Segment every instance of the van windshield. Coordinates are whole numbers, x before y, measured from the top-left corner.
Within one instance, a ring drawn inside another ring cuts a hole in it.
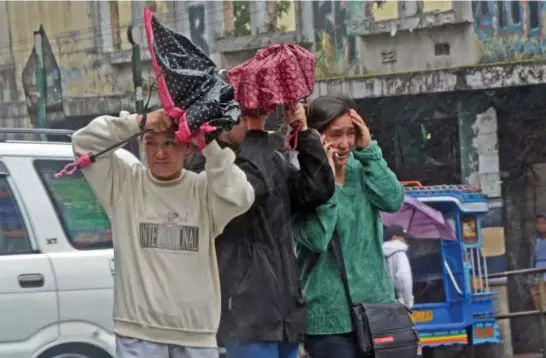
[[[34,165],[37,172],[42,181],[57,212],[58,217],[64,228],[67,238],[74,247],[82,250],[112,248],[112,238],[111,225],[108,217],[97,200],[92,190],[81,171],[77,171],[72,175],[55,178],[54,174],[71,161],[59,160],[35,160]]]

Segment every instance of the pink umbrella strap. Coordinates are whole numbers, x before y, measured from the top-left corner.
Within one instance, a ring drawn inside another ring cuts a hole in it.
[[[178,123],[178,129],[175,133],[175,137],[179,143],[188,143],[197,137],[199,150],[202,151],[206,145],[204,134],[207,133],[213,132],[217,130],[217,128],[207,123],[203,123],[198,130],[193,133],[190,132],[186,118],[186,112],[178,107],[172,107],[167,113],[171,119]]]
[[[299,122],[291,123],[291,127],[292,129],[288,135],[286,136],[284,144],[285,148],[292,151],[297,149],[299,137],[299,134],[301,130],[301,122],[297,121]]]
[[[71,175],[75,173],[79,169],[83,169],[89,167],[95,160],[95,156],[88,154],[83,154],[78,156],[78,158],[73,162],[68,164],[60,171],[54,175],[55,179],[61,177],[65,175]]]
[[[95,154],[88,153],[84,154],[78,154],[78,158],[73,162],[68,164],[60,171],[54,175],[56,179],[57,178],[66,175],[71,175],[75,173],[77,169],[84,169],[90,166],[95,162],[96,158],[119,147],[128,142],[132,139],[137,137],[143,134],[146,130],[135,134],[126,139],[119,142]]]

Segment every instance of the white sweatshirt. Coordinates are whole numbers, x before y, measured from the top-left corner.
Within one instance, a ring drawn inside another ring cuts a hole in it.
[[[214,240],[223,230],[227,223],[250,208],[254,200],[254,192],[243,171],[234,164],[235,155],[231,149],[221,149],[215,140],[203,150],[206,161],[205,171],[199,174],[184,170],[179,178],[167,182],[154,179],[143,165],[133,156],[121,151],[112,151],[97,158],[95,163],[82,171],[111,220],[114,243],[115,267],[114,290],[114,332],[120,335],[153,342],[195,347],[217,347],[216,335],[221,312],[219,279]],[[75,153],[96,153],[139,132],[135,116],[122,111],[121,118],[106,116],[97,118],[74,134],[72,140]]]
[[[391,240],[383,243],[383,252],[387,262],[388,273],[393,283],[395,291],[398,294],[400,303],[411,309],[414,303],[413,290],[413,283],[411,267],[407,254],[408,245],[399,240]]]

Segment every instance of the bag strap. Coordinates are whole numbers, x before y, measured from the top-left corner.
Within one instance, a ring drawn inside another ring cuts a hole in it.
[[[342,281],[346,295],[347,300],[349,304],[349,309],[352,305],[353,307],[353,303],[350,293],[347,274],[342,251],[340,239],[336,228],[334,231],[331,241],[331,245],[336,261],[338,267],[340,271]]]

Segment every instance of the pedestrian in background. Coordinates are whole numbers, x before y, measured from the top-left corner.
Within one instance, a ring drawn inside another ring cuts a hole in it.
[[[536,216],[535,225],[536,233],[530,240],[530,268],[546,268],[546,213],[542,213]],[[540,285],[539,280],[546,281],[546,274],[536,276],[531,285],[531,294],[535,310],[540,310]],[[546,310],[546,282],[543,285],[544,296],[545,300],[544,304]]]
[[[383,251],[387,265],[388,272],[393,284],[396,298],[410,310],[413,306],[414,302],[413,289],[413,282],[411,266],[407,253],[409,247],[407,240],[412,238],[401,226],[393,225],[386,228],[384,236]]]

